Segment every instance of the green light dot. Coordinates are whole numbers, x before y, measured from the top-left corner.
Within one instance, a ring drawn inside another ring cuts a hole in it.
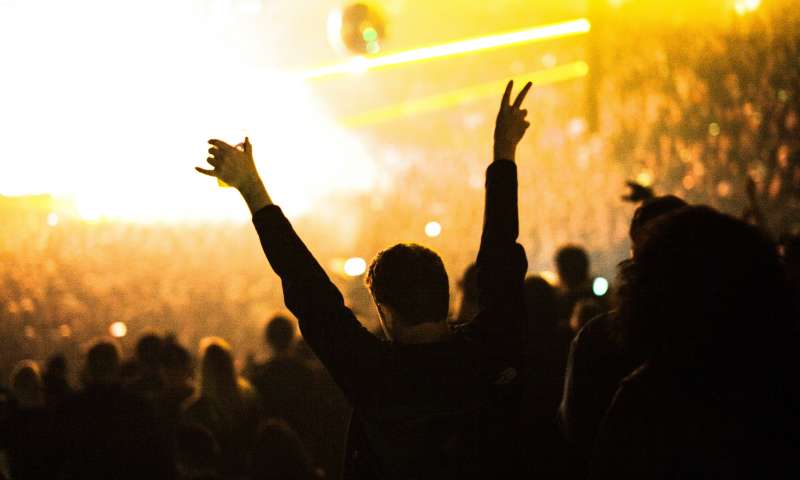
[[[367,53],[371,54],[375,54],[380,52],[380,47],[377,41],[370,41],[372,42],[368,42],[366,47]]]
[[[378,38],[378,33],[375,28],[371,27],[366,27],[362,32],[362,37],[364,41],[369,43],[371,42],[375,42]]]

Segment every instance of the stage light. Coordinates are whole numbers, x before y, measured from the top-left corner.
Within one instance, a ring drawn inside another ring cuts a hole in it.
[[[365,64],[367,70],[378,69],[398,65],[482,51],[514,45],[584,34],[590,32],[591,24],[586,18],[535,27],[523,30],[481,37],[421,48],[369,58]],[[319,68],[303,73],[302,77],[309,80],[325,77],[352,73],[352,67],[349,62]],[[329,21],[329,29],[332,25],[337,25],[336,21]],[[363,30],[359,40],[363,42]]]
[[[378,109],[342,118],[341,123],[350,127],[360,127],[390,121],[399,118],[444,109],[489,97],[496,96],[502,91],[508,80],[504,80],[477,85]],[[578,61],[552,68],[529,73],[514,78],[515,82],[522,84],[530,80],[535,86],[545,85],[582,77],[588,73],[589,67],[584,61]]]
[[[66,338],[71,336],[72,332],[71,327],[67,324],[61,324],[59,327],[59,332],[60,336]]]
[[[599,297],[603,296],[608,292],[609,288],[609,284],[608,280],[603,277],[596,277],[593,282],[592,286],[592,290],[595,296]]]
[[[367,266],[366,262],[363,258],[359,257],[353,257],[346,260],[344,264],[344,271],[348,276],[355,277],[359,276],[365,273]]]
[[[431,221],[426,224],[424,230],[426,235],[431,238],[438,237],[441,233],[442,228],[440,224],[435,221]]]
[[[333,10],[328,17],[328,40],[332,47],[339,52],[348,52],[357,54],[376,53],[379,41],[385,38],[386,24],[383,13],[375,6],[360,2],[345,6],[340,9]]]
[[[761,0],[736,0],[734,7],[737,14],[741,16],[754,11],[758,9],[761,4]]]
[[[59,219],[58,215],[54,212],[51,212],[48,216],[47,218],[47,222],[49,226],[54,227],[59,224]]]
[[[109,331],[110,335],[116,338],[120,338],[124,337],[127,333],[127,328],[126,323],[119,321],[112,323],[109,327]]]
[[[710,135],[715,137],[719,135],[720,133],[720,126],[717,122],[713,122],[709,124],[708,131]]]
[[[654,177],[652,172],[646,169],[640,172],[636,177],[636,182],[641,185],[645,187],[649,187],[653,185],[654,181]]]

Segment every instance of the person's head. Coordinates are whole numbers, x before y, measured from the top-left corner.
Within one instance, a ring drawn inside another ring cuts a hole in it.
[[[574,245],[567,245],[560,248],[557,252],[555,257],[555,261],[559,277],[563,286],[569,290],[577,289],[585,284],[589,278],[589,258],[587,252],[581,247]]]
[[[218,470],[220,458],[220,447],[213,435],[209,430],[197,423],[187,423],[179,426],[175,435],[176,449],[176,459],[180,471],[190,478],[196,478],[193,476],[213,473]]]
[[[536,275],[526,277],[524,284],[524,290],[525,300],[528,317],[528,328],[530,333],[539,332],[547,332],[551,333],[556,330],[558,322],[557,294],[556,289],[541,276]]]
[[[642,203],[634,212],[629,229],[629,235],[633,250],[636,251],[636,245],[641,241],[640,236],[644,226],[651,221],[661,216],[677,210],[688,205],[685,201],[673,195],[667,195],[652,198]]]
[[[68,369],[66,357],[61,353],[56,353],[49,357],[45,365],[45,375],[50,377],[66,379]]]
[[[283,315],[274,315],[267,324],[265,330],[265,338],[267,345],[271,348],[274,353],[278,354],[287,352],[291,347],[295,337],[295,329],[293,324],[290,319]]]
[[[648,223],[644,228],[633,259],[623,263],[620,268],[619,309],[617,317],[621,323],[623,337],[629,347],[646,357],[664,359],[668,362],[697,365],[717,365],[721,362],[763,362],[770,345],[776,337],[784,336],[792,328],[786,284],[775,246],[757,228],[705,206],[692,206],[682,208]]]
[[[143,366],[147,368],[156,368],[159,364],[163,342],[160,336],[153,332],[148,332],[141,336],[137,342],[135,349],[136,360]]]
[[[107,384],[119,382],[120,360],[121,356],[119,346],[114,342],[106,339],[95,341],[88,350],[86,356],[86,360],[83,373],[83,380],[87,385],[96,384]]]
[[[264,422],[259,429],[254,451],[251,479],[256,480],[309,480],[315,477],[312,461],[299,436],[282,420],[271,419]]]
[[[164,342],[161,350],[160,361],[166,384],[173,387],[184,386],[193,377],[193,360],[191,355],[188,350],[181,345],[175,339],[171,339]]]
[[[387,337],[392,341],[398,337],[397,333],[428,323],[442,323],[446,321],[449,309],[449,288],[448,277],[441,259],[436,253],[425,247],[415,244],[398,244],[378,253],[371,263],[366,279],[366,284],[370,291],[377,306],[382,327]]]
[[[10,377],[10,386],[20,408],[30,408],[42,406],[44,403],[44,390],[39,367],[36,362],[29,360],[22,360],[14,368]]]
[[[573,308],[573,309],[569,322],[569,326],[572,331],[576,333],[590,320],[604,312],[604,310],[601,304],[598,300],[591,298],[585,298],[578,301]]]
[[[224,404],[238,399],[238,382],[233,359],[229,345],[226,341],[218,337],[207,337],[201,340],[200,348],[201,352],[200,393],[213,403]]]

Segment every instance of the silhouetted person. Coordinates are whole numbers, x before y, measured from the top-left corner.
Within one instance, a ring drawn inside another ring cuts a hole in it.
[[[135,350],[134,367],[135,372],[134,377],[128,380],[126,386],[130,391],[155,403],[161,395],[161,391],[164,386],[161,367],[162,350],[164,342],[158,334],[150,332],[142,335],[136,344]]]
[[[295,328],[291,320],[281,315],[275,315],[265,327],[265,341],[272,354],[268,361],[255,367],[251,381],[258,391],[262,402],[264,416],[268,418],[279,418],[287,422],[303,441],[308,446],[316,453],[322,443],[329,440],[318,437],[316,418],[314,418],[314,411],[318,404],[315,392],[315,379],[311,370],[301,361],[294,356],[292,350],[295,338]]]
[[[278,420],[271,420],[266,422],[260,427],[256,443],[253,466],[250,476],[251,480],[311,480],[317,478],[311,458],[299,436],[285,422]]]
[[[60,476],[67,479],[104,478],[138,479],[143,478],[174,478],[175,474],[171,450],[159,427],[151,403],[123,389],[119,377],[120,355],[118,346],[110,341],[98,341],[87,351],[85,367],[82,373],[83,389],[63,402],[57,411],[56,426],[61,456]]]
[[[484,226],[477,261],[481,311],[471,324],[455,332],[448,331],[449,285],[442,261],[433,251],[415,244],[398,244],[379,253],[370,266],[367,279],[387,341],[383,342],[362,326],[344,303],[343,297],[294,231],[280,209],[272,203],[255,168],[248,138],[240,149],[212,139],[209,161],[215,170],[197,169],[239,189],[248,205],[264,251],[274,271],[281,277],[286,305],[298,319],[301,332],[354,406],[345,467],[345,478],[501,478],[518,474],[518,438],[521,389],[520,375],[525,337],[525,310],[522,286],[527,266],[524,249],[517,243],[518,225],[515,150],[528,125],[525,111],[519,108],[530,82],[511,105],[509,82],[498,117],[495,132],[495,160],[487,169]]]
[[[188,350],[178,343],[176,339],[171,338],[164,341],[161,348],[160,357],[162,387],[156,400],[155,405],[159,420],[167,435],[172,438],[177,427],[180,422],[183,406],[194,393],[193,377],[194,367],[193,359]]]
[[[525,429],[525,442],[528,461],[527,478],[572,478],[571,463],[569,456],[569,446],[563,439],[556,425],[556,414],[562,393],[564,373],[571,334],[559,321],[557,290],[540,276],[530,276],[525,279],[525,300],[527,311],[528,339],[525,358],[523,408],[522,422]]]
[[[562,432],[575,447],[584,460],[588,460],[602,419],[621,381],[645,360],[621,345],[618,328],[615,321],[615,311],[591,319],[578,333],[572,341],[564,382],[564,390],[559,412],[559,419]],[[673,196],[664,196],[645,201],[634,213],[629,230],[629,235],[634,252],[641,239],[641,233],[647,224],[657,218],[686,206],[685,201]]]
[[[57,353],[48,358],[42,378],[44,387],[45,399],[47,407],[53,409],[62,401],[74,392],[68,381],[68,369],[66,357],[63,354]]]
[[[15,400],[15,406],[10,415],[8,424],[4,425],[10,473],[12,479],[34,479],[49,478],[56,474],[56,469],[53,437],[54,429],[52,412],[46,408],[44,389],[38,365],[31,361],[22,361],[16,365],[11,375],[10,384]]]
[[[594,298],[590,276],[590,264],[588,255],[582,247],[571,245],[560,247],[555,256],[555,262],[560,281],[560,287],[558,293],[558,309],[559,321],[566,325],[569,320],[576,303],[585,298]]]
[[[254,439],[259,418],[257,394],[247,381],[237,376],[229,346],[224,340],[214,337],[204,338],[201,344],[200,385],[197,395],[190,400],[185,411],[184,418],[187,423],[197,423],[210,431],[219,445],[221,454],[221,474],[225,476],[244,475],[249,467]]]
[[[178,470],[182,479],[196,480],[222,478],[219,474],[221,457],[220,448],[213,435],[208,429],[198,424],[188,424],[179,426],[176,432],[176,458]]]
[[[602,314],[606,313],[602,304],[596,298],[585,298],[576,303],[573,309],[569,323],[569,327],[572,332],[576,333],[582,329],[584,325],[594,318]]]
[[[686,207],[645,225],[631,261],[621,267],[620,305],[618,315],[625,344],[643,356],[645,363],[624,381],[615,396],[598,435],[591,468],[591,478],[641,479],[646,478],[797,478],[800,473],[800,405],[797,388],[797,341],[784,274],[773,243],[757,228],[706,207]]]

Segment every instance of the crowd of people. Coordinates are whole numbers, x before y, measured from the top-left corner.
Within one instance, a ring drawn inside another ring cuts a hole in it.
[[[553,105],[522,108],[529,86],[513,99],[508,86],[495,125],[493,158],[468,158],[465,164],[438,167],[435,185],[422,181],[427,161],[396,172],[405,187],[375,203],[359,197],[359,215],[374,214],[370,236],[357,248],[377,252],[362,280],[328,273],[315,259],[335,257],[341,251],[314,236],[307,249],[297,232],[314,232],[314,225],[291,225],[270,197],[254,166],[249,139],[236,146],[212,139],[205,172],[238,189],[250,209],[258,237],[241,225],[218,228],[100,224],[41,229],[8,215],[18,237],[0,236],[0,339],[0,478],[322,479],[327,478],[797,478],[800,473],[800,389],[796,348],[800,315],[800,241],[796,232],[800,179],[799,23],[788,13],[780,24],[756,21],[687,43],[653,33],[616,40],[638,44],[639,55],[597,85],[612,104],[593,133],[583,123],[539,132],[517,151],[524,133]],[[437,244],[437,252],[413,243],[392,244],[388,237],[416,238],[388,221],[430,215],[471,218],[448,225],[460,241]],[[485,189],[482,224],[476,221],[480,195],[446,208],[422,203],[440,197],[442,177]],[[613,297],[595,294],[592,282],[598,249],[618,263]],[[634,204],[634,212],[576,200],[585,189]],[[101,338],[110,321],[122,321],[130,330]],[[553,265],[559,282],[532,273]],[[612,171],[603,171],[607,156],[621,160]],[[136,261],[120,264],[137,241]],[[259,256],[258,241],[275,276]],[[625,176],[637,179],[624,191]]]

